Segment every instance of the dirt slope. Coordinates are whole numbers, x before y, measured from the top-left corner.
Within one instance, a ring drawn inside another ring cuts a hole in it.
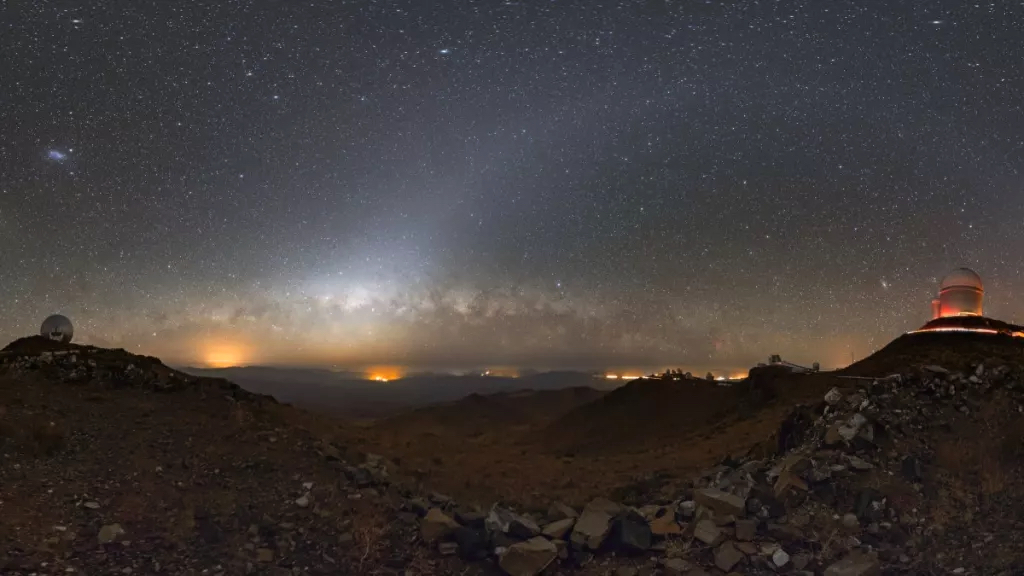
[[[193,378],[166,368],[156,360],[114,351],[27,341],[9,348],[0,367],[0,574],[274,574],[409,574],[447,573],[444,564],[428,559],[424,550],[408,545],[416,525],[396,524],[395,495],[378,488],[367,488],[355,463],[364,457],[324,440],[336,424],[244,391],[224,380]]]

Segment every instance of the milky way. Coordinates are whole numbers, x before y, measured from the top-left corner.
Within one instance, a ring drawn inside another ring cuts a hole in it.
[[[968,265],[983,274],[989,315],[1023,322],[1024,193],[1020,171],[1024,157],[1024,9],[1020,3],[708,2],[177,2],[87,3],[76,9],[29,0],[7,7],[0,40],[0,336],[8,340],[35,331],[46,313],[62,312],[76,321],[76,339],[199,364],[217,353],[239,362],[354,366],[381,363],[415,366],[656,367],[726,370],[747,366],[772,354],[828,366],[850,362],[926,321],[936,280],[953,267]]]

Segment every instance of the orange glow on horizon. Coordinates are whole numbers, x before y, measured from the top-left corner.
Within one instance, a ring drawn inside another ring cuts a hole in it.
[[[217,342],[204,345],[202,354],[203,360],[207,365],[213,368],[223,368],[237,366],[244,364],[247,360],[249,355],[246,348],[240,344],[229,342]]]
[[[382,382],[386,382],[399,379],[404,376],[404,371],[401,367],[395,366],[376,366],[366,369],[366,379]]]

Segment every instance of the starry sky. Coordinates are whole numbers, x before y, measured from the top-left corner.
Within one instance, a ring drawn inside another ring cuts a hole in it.
[[[145,352],[176,363],[415,367],[656,368],[733,371],[778,353],[790,360],[838,367],[928,320],[929,301],[945,271],[962,265],[976,269],[986,281],[986,313],[1003,320],[1024,322],[1024,193],[1021,170],[1024,165],[1024,6],[1021,2],[603,1],[153,1],[69,3],[28,0],[5,4],[0,30],[0,335],[5,341],[36,332],[43,316],[60,311],[76,322],[76,341]]]

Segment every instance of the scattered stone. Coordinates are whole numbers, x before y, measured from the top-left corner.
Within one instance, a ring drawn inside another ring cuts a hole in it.
[[[448,556],[455,555],[458,551],[459,548],[457,543],[453,542],[440,542],[438,545],[438,549],[439,553],[443,556]]]
[[[310,503],[310,494],[311,493],[307,492],[295,500],[295,504],[302,508],[308,507]]]
[[[746,512],[746,502],[744,498],[731,494],[715,488],[705,488],[694,492],[694,499],[696,503],[714,511],[717,514],[741,516]]]
[[[741,561],[745,558],[744,554],[734,546],[733,542],[727,541],[716,548],[714,555],[715,565],[721,570],[728,572]]]
[[[689,573],[693,565],[689,562],[680,558],[670,558],[665,560],[662,564],[668,574],[681,575]]]
[[[420,530],[422,539],[427,542],[433,542],[444,539],[451,535],[454,531],[460,527],[457,522],[445,514],[438,508],[432,508],[421,521]]]
[[[499,559],[499,566],[510,576],[535,576],[543,571],[557,556],[558,552],[556,547],[553,543],[542,537],[534,537],[527,541],[512,545]]]
[[[780,547],[780,548],[775,551],[772,556],[772,561],[776,567],[781,568],[790,562],[790,555],[786,552]]]
[[[542,535],[553,540],[564,540],[571,531],[576,522],[576,519],[570,517],[550,523],[542,529]]]
[[[115,524],[104,525],[99,531],[97,536],[99,544],[108,544],[114,542],[121,536],[125,534],[125,532],[120,524],[115,523]]]
[[[848,457],[850,463],[851,469],[863,471],[873,469],[874,465],[859,457],[852,455]]]
[[[533,520],[525,516],[512,513],[507,532],[512,537],[526,540],[532,538],[541,534],[541,530]]]
[[[675,514],[671,508],[665,507],[659,507],[650,522],[650,527],[652,534],[659,536],[665,536],[678,534],[682,532],[681,527],[675,518]]]
[[[616,518],[613,525],[612,540],[613,547],[617,550],[626,554],[638,554],[650,549],[652,536],[651,528],[644,518],[634,511],[627,511]]]
[[[556,521],[571,518],[578,518],[579,514],[572,508],[560,502],[554,502],[549,508],[547,514],[549,520],[553,522]]]
[[[598,550],[610,533],[613,518],[621,510],[620,506],[604,498],[598,498],[588,504],[574,526],[570,539],[574,547],[582,549]]]
[[[94,501],[88,501],[83,504],[84,508],[95,510],[95,509],[99,509],[101,507],[99,503]]]
[[[830,405],[834,405],[841,401],[843,397],[842,393],[837,388],[833,387],[824,397],[824,401]]]
[[[683,518],[688,519],[693,517],[695,513],[697,505],[695,501],[691,500],[681,502],[678,506],[677,511]]]
[[[469,527],[460,527],[454,530],[454,539],[457,545],[459,556],[465,560],[480,560],[486,558],[488,553],[486,536],[480,531]]]
[[[757,531],[757,521],[750,519],[740,519],[735,521],[735,535],[738,541],[751,541],[755,539]]]
[[[824,576],[877,576],[880,572],[880,567],[878,559],[858,550],[855,550],[845,557],[829,566],[824,572]]]
[[[843,516],[842,521],[843,527],[851,531],[860,529],[860,522],[856,514],[848,513]]]
[[[702,542],[711,546],[716,546],[722,540],[723,536],[722,530],[711,520],[704,519],[699,521],[694,528],[694,538]]]

